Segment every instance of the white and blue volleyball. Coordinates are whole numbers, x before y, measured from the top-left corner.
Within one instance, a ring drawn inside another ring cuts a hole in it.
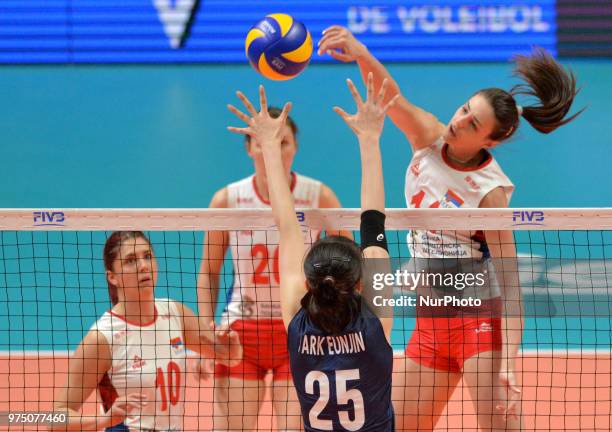
[[[293,19],[289,14],[270,14],[253,26],[247,35],[245,45],[246,55],[255,70],[267,78],[274,80],[287,80],[293,78],[303,71],[310,61],[313,49],[312,38],[306,27],[300,22]]]

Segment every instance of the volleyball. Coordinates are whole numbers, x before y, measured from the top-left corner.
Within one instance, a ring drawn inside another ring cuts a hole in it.
[[[308,30],[301,22],[294,20],[292,16],[285,14],[270,14],[253,26],[247,34],[245,45],[246,55],[254,69],[262,75],[272,80],[287,80],[293,78],[303,71],[310,61],[313,49],[312,39]]]

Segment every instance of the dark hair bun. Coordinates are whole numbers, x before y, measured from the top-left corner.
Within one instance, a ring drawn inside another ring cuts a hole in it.
[[[327,275],[321,279],[319,283],[315,284],[311,289],[311,292],[317,303],[320,307],[333,307],[338,300],[339,292],[336,288],[336,281],[334,277],[330,275]]]
[[[308,288],[308,292],[302,300],[301,304],[307,311],[310,318],[314,324],[326,332],[333,334],[340,332],[359,312],[360,306],[355,292],[358,287],[362,272],[362,259],[361,250],[353,241],[343,237],[332,236],[318,240],[311,248],[305,259],[304,268]]]
[[[336,282],[334,277],[330,275],[328,275],[323,278],[322,283],[329,286],[330,287],[334,287]]]

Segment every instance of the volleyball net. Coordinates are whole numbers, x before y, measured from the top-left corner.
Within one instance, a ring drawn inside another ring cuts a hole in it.
[[[0,209],[0,430],[46,430],[45,419],[33,415],[53,413],[59,388],[77,384],[68,382],[69,358],[92,326],[111,306],[102,250],[112,231],[143,231],[150,240],[158,266],[155,298],[178,300],[198,314],[197,286],[204,250],[217,247],[226,248],[225,261],[220,265],[218,302],[212,306],[218,322],[228,316],[227,303],[244,287],[254,288],[231,310],[231,320],[246,321],[258,318],[261,310],[274,310],[278,277],[277,235],[271,213],[266,210],[195,210],[191,209],[87,210]],[[456,277],[447,291],[435,290],[438,298],[451,297],[443,310],[451,316],[473,296],[486,301],[496,297],[494,289],[469,291],[477,283],[475,267],[486,272],[481,260],[468,260],[472,281],[457,281],[457,256],[448,261],[419,263],[409,252],[419,248],[481,249],[488,232],[511,230],[518,257],[493,257],[503,261],[493,264],[497,278],[506,271],[512,274],[521,293],[517,315],[523,317],[522,340],[516,363],[516,376],[520,386],[524,430],[611,430],[612,396],[612,262],[612,209],[388,209],[386,229],[390,252],[394,322],[392,341],[397,368],[415,326],[418,296],[413,288],[416,278],[446,272],[449,264]],[[225,382],[209,368],[198,366],[196,353],[187,351],[188,365],[184,379],[165,383],[169,389],[152,389],[154,397],[171,404],[170,396],[179,394],[169,386],[185,387],[182,430],[211,430],[220,418],[219,404],[230,403],[219,391]],[[359,209],[299,210],[295,213],[309,242],[315,241],[319,232],[351,232],[359,242]],[[477,430],[477,414],[469,390],[459,382],[436,426],[436,430]],[[253,430],[276,430],[275,406],[290,405],[271,390],[256,392],[256,405],[261,405]],[[100,412],[100,395],[96,391],[83,401],[82,412],[94,416]],[[350,354],[355,341],[327,348]],[[245,371],[244,392],[253,390],[252,372]],[[215,243],[215,236],[205,236],[206,232],[226,232],[224,244]],[[450,238],[466,238],[469,245],[443,244]],[[238,254],[239,270],[235,271],[230,251],[233,247]],[[258,376],[265,385],[273,386],[270,374]],[[490,332],[489,326],[479,323],[474,332]],[[348,418],[354,418],[354,404],[347,403]],[[248,416],[232,405],[232,415]],[[242,340],[246,350],[253,340]],[[155,361],[140,355],[140,362]],[[263,366],[271,359],[261,357]]]

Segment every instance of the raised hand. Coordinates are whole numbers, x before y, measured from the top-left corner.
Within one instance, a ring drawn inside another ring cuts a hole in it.
[[[260,112],[256,111],[253,105],[243,93],[238,90],[236,94],[243,103],[250,116],[244,113],[230,104],[227,105],[228,109],[249,126],[241,128],[229,126],[227,129],[232,132],[249,136],[257,142],[257,145],[270,145],[280,147],[280,143],[282,139],[282,130],[287,121],[287,117],[291,108],[291,103],[286,103],[279,117],[275,118],[271,117],[268,112],[267,98],[264,88],[261,84],[259,88],[260,104]]]
[[[338,61],[347,62],[351,62],[356,60],[362,55],[367,53],[367,49],[362,43],[358,41],[348,29],[341,26],[335,25],[323,30],[323,38],[318,42],[318,54],[322,55],[326,53]]]
[[[384,98],[388,83],[385,78],[376,96],[374,94],[373,76],[370,72],[367,79],[367,99],[364,101],[351,80],[347,78],[347,83],[350,91],[357,105],[357,113],[351,116],[338,106],[332,109],[341,116],[347,124],[355,133],[359,139],[366,138],[378,139],[382,132],[387,111],[393,106],[399,96],[398,94],[390,100],[387,104],[383,106]]]

